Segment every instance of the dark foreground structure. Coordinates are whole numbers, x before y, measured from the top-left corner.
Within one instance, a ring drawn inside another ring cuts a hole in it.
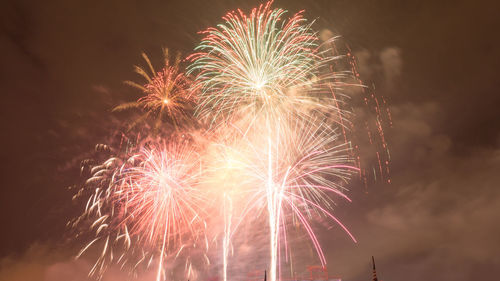
[[[376,272],[376,268],[374,258],[374,256],[372,256],[373,272],[373,277],[372,281],[378,281],[377,275]]]
[[[301,277],[297,276],[290,278],[286,278],[281,277],[279,281],[342,281],[341,277],[332,277],[328,275],[328,271],[326,267],[320,266],[308,266],[307,268],[308,274]],[[263,281],[261,280],[267,281],[267,271],[264,271],[264,275],[262,280],[262,271],[252,271],[254,272],[249,272],[245,281]],[[378,281],[374,256],[372,256],[372,281]],[[219,280],[216,276],[215,279],[209,279],[212,280]]]

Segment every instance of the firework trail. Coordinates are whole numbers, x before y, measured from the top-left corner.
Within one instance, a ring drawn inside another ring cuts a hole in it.
[[[310,238],[322,264],[326,265],[326,260],[318,240],[309,221],[314,217],[324,216],[334,220],[355,240],[344,225],[331,213],[334,203],[331,195],[336,195],[350,201],[344,193],[344,185],[357,170],[350,155],[350,147],[343,143],[339,134],[321,122],[316,122],[309,120],[294,119],[280,124],[266,124],[269,134],[262,134],[256,130],[253,136],[248,136],[248,150],[245,154],[248,168],[247,177],[254,179],[253,188],[254,197],[248,202],[259,202],[249,206],[249,210],[265,206],[268,214],[270,249],[271,258],[269,280],[275,280],[281,264],[278,262],[280,245],[284,246],[286,252],[288,246],[286,234],[289,225],[302,225]]]
[[[140,90],[144,95],[136,101],[121,104],[115,107],[112,111],[122,111],[134,108],[141,109],[143,113],[140,117],[130,124],[129,129],[151,117],[155,118],[154,128],[157,129],[163,124],[163,121],[168,121],[177,130],[179,126],[189,122],[194,100],[194,96],[191,90],[191,81],[180,69],[180,57],[179,53],[171,63],[168,49],[163,49],[164,61],[164,65],[160,71],[156,71],[146,53],[141,54],[147,65],[147,68],[135,67],[135,72],[146,80],[146,84],[142,85],[131,81],[126,81],[126,83]]]
[[[241,172],[244,167],[242,163],[241,155],[240,151],[237,147],[238,136],[226,129],[218,128],[218,130],[212,130],[210,135],[215,136],[206,148],[206,153],[204,157],[207,164],[204,186],[209,192],[214,204],[214,218],[215,224],[223,225],[222,233],[216,231],[214,235],[215,239],[222,234],[222,268],[223,280],[228,280],[227,272],[230,252],[233,246],[231,239],[239,225],[243,220],[241,218],[243,210],[240,203],[244,202],[242,188],[247,180]],[[217,221],[219,217],[222,217],[222,222]],[[232,203],[235,202],[236,206]]]
[[[139,151],[124,160],[114,157],[91,169],[91,177],[87,180],[85,188],[92,191],[82,218],[94,218],[90,227],[95,233],[96,238],[83,248],[78,256],[82,255],[88,248],[97,242],[104,242],[101,254],[90,274],[102,275],[108,264],[114,262],[124,265],[132,262],[127,259],[134,255],[138,256],[134,268],[144,262],[148,266],[158,259],[157,280],[161,279],[163,272],[162,268],[167,255],[176,257],[195,240],[202,238],[204,226],[203,214],[200,213],[204,200],[197,187],[201,170],[201,164],[197,153],[185,145],[169,145],[157,142],[149,142],[140,146]]]

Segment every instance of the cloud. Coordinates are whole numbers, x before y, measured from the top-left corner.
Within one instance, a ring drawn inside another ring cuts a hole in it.
[[[391,106],[395,126],[387,131],[392,157],[392,185],[380,184],[368,187],[366,194],[355,193],[353,203],[340,210],[344,217],[343,221],[351,228],[360,243],[353,245],[338,242],[330,238],[324,241],[330,255],[332,274],[338,273],[346,280],[361,280],[369,277],[370,270],[369,265],[371,255],[375,255],[378,265],[379,276],[384,280],[474,280],[495,280],[500,273],[500,269],[491,269],[500,263],[498,237],[500,225],[496,223],[500,209],[500,173],[500,145],[493,148],[474,148],[456,155],[453,139],[443,133],[441,107],[437,102],[418,103],[409,103]]]
[[[403,74],[403,66],[402,51],[400,48],[392,46],[393,47],[387,47],[378,52],[365,49],[360,50],[355,52],[355,56],[357,59],[358,71],[361,75],[361,79],[368,83],[375,81],[377,88],[382,88],[382,92],[389,94],[394,91],[399,80],[398,78]]]
[[[402,71],[403,63],[401,56],[401,49],[394,47],[389,47],[382,50],[379,54],[381,64],[385,79],[386,86],[392,88],[397,78],[401,75]]]
[[[443,169],[427,172],[429,177],[407,182],[403,179],[396,181],[400,183],[390,201],[369,211],[365,217],[368,224],[383,230],[385,238],[378,232],[378,238],[385,240],[386,245],[385,249],[378,249],[385,254],[382,258],[391,260],[391,266],[402,266],[400,257],[410,257],[411,261],[405,264],[414,264],[417,272],[427,273],[426,280],[442,280],[452,278],[456,280],[470,280],[482,276],[486,279],[485,273],[476,270],[477,266],[500,262],[497,254],[500,250],[500,245],[496,242],[498,233],[500,233],[500,225],[493,223],[500,212],[500,191],[496,187],[500,179],[500,175],[494,172],[500,170],[500,149],[478,153],[471,159],[455,159],[451,161],[443,159],[442,163],[454,163]],[[406,280],[417,280],[422,279],[420,275]],[[461,264],[461,268],[456,268],[456,264]],[[397,271],[391,273],[396,275]]]

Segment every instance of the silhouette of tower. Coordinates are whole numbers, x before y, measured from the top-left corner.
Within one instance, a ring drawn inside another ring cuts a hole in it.
[[[374,258],[372,255],[373,272],[373,279],[371,280],[375,281],[379,281],[378,280],[376,273],[376,270]]]

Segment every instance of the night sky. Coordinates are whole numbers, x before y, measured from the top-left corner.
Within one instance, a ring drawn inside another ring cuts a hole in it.
[[[383,280],[498,280],[500,276],[500,101],[499,4],[489,1],[309,0],[280,0],[273,5],[294,12],[305,9],[307,19],[316,19],[315,30],[327,29],[344,37],[358,59],[361,78],[389,103],[394,125],[386,131],[392,159],[391,185],[380,181],[366,187],[359,183],[350,185],[352,203],[340,205],[335,212],[359,240],[356,245],[339,229],[319,234],[329,260],[329,272],[349,281],[371,280],[370,257],[375,255],[379,277]],[[162,47],[189,54],[201,37],[197,32],[218,23],[227,11],[239,8],[246,10],[257,5],[260,1],[128,1],[19,1],[1,3],[0,42],[0,91],[2,96],[1,125],[2,187],[0,191],[0,280],[85,280],[90,265],[85,261],[72,261],[78,248],[67,233],[66,222],[80,212],[71,200],[74,191],[67,189],[78,181],[80,161],[93,151],[95,144],[105,142],[116,118],[110,111],[118,103],[135,99],[138,93],[122,82],[135,79],[132,66],[141,63],[141,52],[147,52],[154,61],[159,61]],[[122,280],[120,272],[105,281]]]

